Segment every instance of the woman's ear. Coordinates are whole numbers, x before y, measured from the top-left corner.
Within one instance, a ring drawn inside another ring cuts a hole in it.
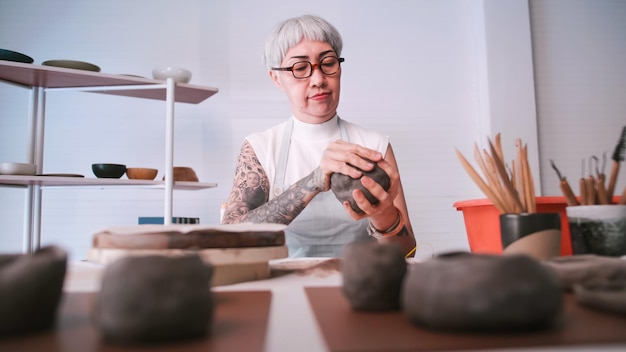
[[[279,89],[284,90],[284,89],[277,72],[273,70],[271,70],[270,69],[269,74],[271,78],[274,83]]]

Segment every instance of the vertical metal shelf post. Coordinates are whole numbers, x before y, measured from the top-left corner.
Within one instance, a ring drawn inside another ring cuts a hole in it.
[[[174,114],[175,92],[175,81],[171,78],[167,78],[166,83],[166,105],[165,148],[165,179],[164,224],[169,226],[172,222],[173,210],[173,186],[174,182],[173,177],[173,162],[174,152],[173,148],[174,134]]]
[[[42,173],[43,167],[44,151],[46,100],[46,90],[44,88],[38,95],[39,100],[38,105],[38,110],[36,127],[35,154],[36,173],[38,174]],[[41,226],[42,204],[42,192],[40,184],[33,186],[33,223],[31,239],[33,248],[33,252],[41,247]]]
[[[27,158],[29,163],[34,164],[36,159],[36,139],[38,115],[38,110],[39,96],[43,88],[34,86],[30,87],[28,116],[28,129]],[[23,252],[28,254],[33,252],[33,236],[34,216],[33,212],[34,194],[34,186],[28,185],[25,194],[23,227],[22,250]]]

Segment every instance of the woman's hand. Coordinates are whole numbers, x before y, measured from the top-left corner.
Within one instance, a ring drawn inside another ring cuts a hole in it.
[[[348,201],[343,204],[345,209],[353,219],[357,220],[368,217],[371,225],[376,229],[382,231],[386,231],[397,224],[398,218],[401,222],[397,225],[400,227],[398,232],[393,231],[394,235],[377,239],[381,243],[397,243],[402,247],[406,255],[413,256],[416,246],[414,234],[408,214],[402,184],[395,157],[390,144],[385,154],[384,159],[377,162],[380,167],[387,173],[390,179],[390,187],[386,192],[383,187],[371,178],[366,176],[361,177],[361,183],[371,194],[380,201],[376,204],[371,204],[361,191],[355,189],[352,193],[353,198],[360,209],[364,211],[363,215],[353,211]]]
[[[324,191],[330,190],[330,178],[333,173],[339,173],[347,175],[353,178],[358,178],[362,176],[362,172],[358,169],[369,171],[373,169],[374,164],[364,159],[368,159],[375,163],[383,160],[382,154],[375,150],[369,149],[356,144],[349,143],[342,140],[337,140],[328,144],[323,154],[319,167],[322,174],[320,181],[324,183],[319,187]]]
[[[377,163],[388,175],[390,179],[390,187],[386,192],[383,187],[370,177],[366,176],[361,177],[361,183],[373,196],[380,201],[376,204],[371,204],[362,192],[357,189],[353,190],[352,195],[357,205],[364,213],[361,214],[354,212],[348,202],[344,203],[344,206],[353,219],[357,220],[368,216],[376,228],[385,229],[392,225],[397,216],[397,211],[394,203],[399,191],[399,174],[396,168],[392,166],[387,160],[382,160]]]

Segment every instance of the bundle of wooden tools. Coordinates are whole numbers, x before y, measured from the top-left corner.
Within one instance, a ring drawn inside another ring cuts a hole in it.
[[[458,149],[456,150],[457,156],[468,174],[487,197],[501,213],[536,213],[536,204],[534,183],[528,160],[527,145],[522,143],[521,139],[516,139],[517,155],[516,159],[511,161],[510,167],[506,162],[502,150],[500,132],[495,136],[494,143],[489,139],[489,151],[483,149],[482,153],[475,143],[474,148],[474,156],[478,165],[484,176],[484,180]]]

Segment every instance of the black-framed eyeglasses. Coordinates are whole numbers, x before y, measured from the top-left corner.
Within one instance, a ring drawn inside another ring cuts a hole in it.
[[[294,63],[291,67],[285,67],[271,68],[272,70],[283,71],[291,71],[295,79],[304,79],[308,78],[312,75],[314,68],[319,68],[321,72],[327,75],[333,75],[339,72],[340,64],[346,60],[343,58],[338,58],[334,56],[327,56],[322,58],[319,63],[313,64],[308,61],[302,61]]]

